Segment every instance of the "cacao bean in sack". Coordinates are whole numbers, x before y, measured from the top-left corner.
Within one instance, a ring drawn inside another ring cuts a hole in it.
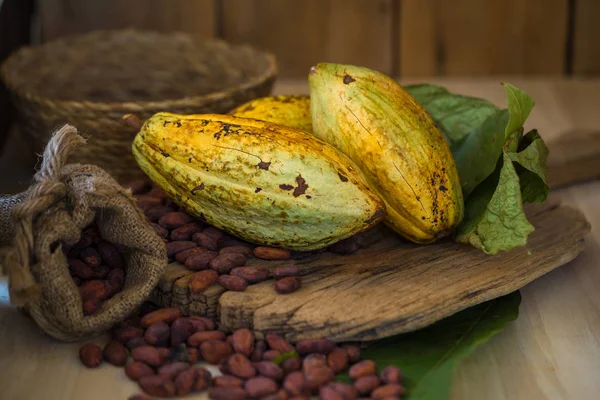
[[[166,246],[146,219],[129,191],[122,187],[107,172],[94,165],[67,164],[68,156],[86,143],[73,126],[66,125],[54,133],[45,150],[41,167],[34,177],[34,184],[25,193],[0,197],[0,246],[4,247],[0,261],[3,273],[8,275],[10,302],[31,316],[44,332],[62,341],[73,341],[105,331],[134,312],[156,286],[167,264]],[[83,229],[94,221],[103,239],[117,246],[125,259],[125,282],[121,291],[106,301],[100,310],[91,315],[84,315],[79,290],[70,275],[68,261],[63,252],[63,245],[71,246],[79,241]]]

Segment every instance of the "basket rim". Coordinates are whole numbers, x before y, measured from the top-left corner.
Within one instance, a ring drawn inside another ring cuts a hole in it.
[[[170,99],[147,101],[112,101],[64,100],[46,96],[14,86],[8,76],[8,66],[11,59],[24,51],[30,51],[35,47],[45,45],[29,45],[15,51],[0,65],[0,78],[11,92],[32,102],[39,103],[50,103],[67,108],[84,105],[87,109],[105,111],[111,109],[163,109],[192,104],[197,105],[214,102],[230,97],[232,94],[260,86],[271,79],[275,79],[278,73],[278,63],[275,55],[271,52],[257,48],[248,44],[234,44],[218,38],[201,39],[202,42],[219,43],[230,48],[245,48],[265,58],[267,64],[265,69],[258,75],[254,76],[247,81],[237,85],[224,88],[220,90],[202,95],[189,96]],[[121,30],[93,31],[80,35],[82,36],[104,32],[113,32],[118,31],[129,32],[134,31],[140,33],[149,32],[167,35],[171,34],[186,35],[197,43],[198,39],[184,32],[170,32],[166,33],[154,31],[125,29]],[[63,39],[58,38],[45,43],[49,43]],[[74,37],[70,35],[62,38],[69,38]]]

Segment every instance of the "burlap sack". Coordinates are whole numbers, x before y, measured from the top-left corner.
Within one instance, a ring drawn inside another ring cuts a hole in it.
[[[11,245],[3,252],[1,262],[3,272],[9,277],[9,290],[11,302],[28,313],[44,332],[60,340],[69,341],[102,332],[131,314],[149,295],[158,282],[167,264],[166,246],[146,220],[132,196],[104,171],[97,166],[76,164],[66,165],[67,156],[86,143],[73,126],[66,125],[53,135],[45,150],[41,167],[34,178],[35,182],[26,193],[0,199],[0,245]],[[68,264],[62,250],[62,242],[71,245],[79,241],[82,229],[95,219],[101,236],[119,247],[126,260],[126,278],[123,290],[105,302],[100,311],[90,316],[84,316],[79,292],[69,273]]]

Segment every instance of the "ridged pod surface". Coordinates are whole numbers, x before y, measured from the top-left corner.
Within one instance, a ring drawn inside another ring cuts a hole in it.
[[[296,250],[311,250],[322,248],[370,227],[380,221],[385,213],[383,201],[368,185],[353,163],[333,147],[307,133],[291,128],[256,120],[224,115],[179,115],[159,112],[145,122],[133,142],[133,153],[142,170],[176,202],[189,213],[200,217],[218,228],[252,242]]]
[[[417,243],[429,243],[452,232],[462,219],[464,210],[463,198],[457,170],[449,147],[438,128],[420,104],[394,80],[385,75],[366,68],[347,65],[321,63],[311,68],[309,76],[311,99],[311,111],[314,135],[333,145],[353,160],[360,168],[371,185],[386,202],[386,224],[406,238]]]
[[[230,114],[238,117],[251,118],[274,123],[298,129],[307,132],[312,133],[312,122],[310,112],[310,100],[309,96],[299,95],[282,95],[259,98],[252,100],[232,110]]]

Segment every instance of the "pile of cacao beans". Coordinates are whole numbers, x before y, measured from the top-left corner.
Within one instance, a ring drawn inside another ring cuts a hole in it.
[[[167,197],[165,193],[150,181],[138,180],[126,184],[136,198],[138,204],[158,234],[166,242],[168,256],[171,261],[177,261],[192,271],[198,271],[190,281],[189,288],[192,293],[199,293],[216,283],[231,291],[244,291],[248,285],[259,283],[271,278],[275,278],[274,289],[280,294],[286,294],[295,291],[301,287],[300,272],[299,268],[293,264],[293,253],[285,249],[253,245],[237,238],[233,237],[201,220],[186,213]],[[363,244],[357,236],[339,242],[330,247],[329,251],[341,254],[350,254],[356,252]],[[271,272],[265,267],[244,266],[249,257],[275,261],[290,260],[290,265],[280,267]]]
[[[79,289],[82,301],[84,314],[89,315],[93,314],[101,308],[103,302],[122,290],[125,280],[125,260],[117,247],[101,238],[95,224],[91,224],[82,231],[80,241],[72,246],[63,246],[63,251],[67,258],[71,276]]]
[[[301,400],[317,394],[322,400],[346,400],[364,398],[387,400],[400,399],[404,392],[401,373],[395,366],[389,366],[378,372],[376,364],[370,360],[360,360],[360,346],[353,344],[338,345],[326,339],[302,340],[293,345],[274,333],[267,333],[264,338],[258,338],[249,329],[240,329],[229,335],[217,329],[213,320],[201,317],[185,317],[175,308],[157,308],[149,303],[141,307],[139,314],[114,327],[111,340],[103,349],[93,344],[84,344],[79,353],[82,363],[89,368],[97,367],[104,361],[116,366],[124,367],[126,375],[138,384],[144,394],[132,396],[129,400],[150,400],[152,396],[161,398],[185,395],[192,392],[209,391],[209,398],[216,400],[238,400],[249,399],[272,400]],[[209,370],[195,364],[201,361],[218,366],[220,374],[213,377]],[[334,381],[336,374],[347,372],[353,384]]]

